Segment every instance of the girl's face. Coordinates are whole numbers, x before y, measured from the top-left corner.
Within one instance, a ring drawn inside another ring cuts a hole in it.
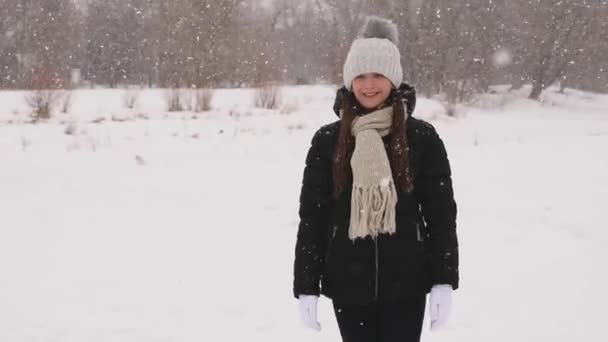
[[[391,82],[387,78],[380,74],[376,73],[366,73],[358,76],[353,80],[352,87],[355,97],[364,108],[371,109],[376,108],[386,100],[390,94],[392,86]]]

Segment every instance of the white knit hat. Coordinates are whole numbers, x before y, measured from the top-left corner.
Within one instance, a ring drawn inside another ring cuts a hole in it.
[[[348,90],[352,90],[352,81],[359,75],[366,73],[377,73],[381,74],[390,80],[394,87],[398,88],[401,84],[403,79],[403,72],[400,60],[400,53],[396,45],[398,41],[397,27],[391,21],[371,15],[367,20],[359,37],[352,44],[343,67],[343,75],[344,85]]]

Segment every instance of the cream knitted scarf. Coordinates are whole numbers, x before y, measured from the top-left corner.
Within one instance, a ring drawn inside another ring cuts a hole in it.
[[[390,133],[393,111],[392,105],[354,119],[352,126],[352,133],[355,138],[355,146],[351,160],[351,164],[353,176],[353,182],[349,236],[351,240],[368,236],[374,238],[383,233],[394,234],[396,229],[395,215],[397,199],[397,194],[392,175],[391,168],[382,138]]]

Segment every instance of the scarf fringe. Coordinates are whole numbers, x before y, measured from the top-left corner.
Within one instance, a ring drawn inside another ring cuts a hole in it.
[[[357,238],[364,238],[368,235],[375,239],[381,233],[393,234],[396,230],[396,211],[397,195],[396,188],[392,179],[390,179],[383,184],[365,187],[354,184],[353,186],[351,202],[351,213],[349,234],[349,238],[354,241]]]

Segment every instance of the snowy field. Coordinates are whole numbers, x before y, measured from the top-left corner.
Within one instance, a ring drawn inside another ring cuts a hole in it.
[[[315,129],[336,119],[332,111],[334,88],[321,86],[285,88],[282,111],[254,109],[250,90],[217,90],[210,113],[165,113],[162,90],[144,91],[136,109],[123,109],[121,90],[81,90],[74,93],[70,112],[41,125],[28,124],[23,92],[0,92],[0,342],[26,342],[319,341],[340,341],[329,300],[322,299],[320,309],[321,333],[308,331],[300,324],[291,290],[293,254],[298,220],[298,199],[305,155]],[[415,115],[432,121],[445,142],[453,168],[455,192],[459,208],[458,226],[461,249],[461,289],[455,292],[453,313],[447,329],[431,334],[425,321],[423,341],[562,342],[607,342],[608,275],[605,264],[608,260],[608,96],[568,90],[563,95],[550,88],[539,103],[525,99],[525,92],[482,96],[474,106],[458,108],[459,118],[447,118],[437,100],[420,99]]]

